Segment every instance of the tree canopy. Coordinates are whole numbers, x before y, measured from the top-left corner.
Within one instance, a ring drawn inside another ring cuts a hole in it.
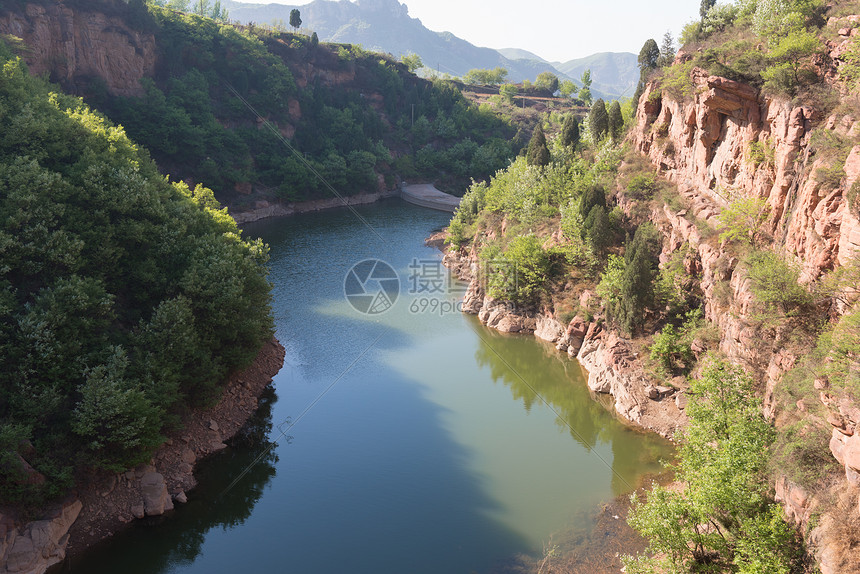
[[[534,166],[545,166],[549,164],[550,160],[550,154],[544,132],[540,123],[535,126],[530,142],[528,146],[527,155],[528,164]]]
[[[295,8],[290,11],[289,22],[290,26],[297,30],[297,29],[301,27],[302,22],[299,10]]]
[[[464,75],[463,80],[466,84],[477,85],[496,85],[504,83],[508,74],[508,70],[501,67],[497,67],[491,70],[489,69],[473,69],[469,71]]]
[[[596,145],[601,139],[607,135],[609,128],[609,119],[607,110],[603,99],[598,99],[593,104],[589,113],[588,118],[589,130],[593,141]]]
[[[30,77],[21,61],[0,45],[0,196],[0,363],[0,443],[10,443],[46,481],[29,482],[20,463],[0,465],[0,501],[34,505],[71,487],[76,469],[93,466],[117,471],[149,459],[153,449],[189,406],[206,404],[216,396],[219,384],[229,371],[248,363],[272,330],[264,243],[243,239],[233,219],[218,205],[209,189],[168,182],[145,153],[127,138],[124,132],[75,98],[56,93],[56,87]]]

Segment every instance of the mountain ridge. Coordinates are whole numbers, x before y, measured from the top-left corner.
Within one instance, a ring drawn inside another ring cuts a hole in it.
[[[391,54],[397,57],[414,53],[420,56],[426,67],[456,76],[464,76],[470,69],[503,67],[508,70],[508,80],[513,82],[534,81],[538,74],[548,71],[558,76],[560,80],[572,80],[577,84],[584,68],[579,63],[586,61],[592,64],[592,92],[598,97],[615,98],[632,93],[638,79],[638,69],[635,55],[626,53],[607,53],[595,54],[561,63],[550,62],[531,52],[516,48],[495,49],[477,46],[447,31],[433,31],[424,26],[420,19],[410,16],[407,5],[395,0],[315,0],[307,5],[254,4],[225,0],[224,4],[233,19],[243,23],[288,23],[291,9],[300,10],[304,28],[315,31],[322,41],[357,44],[367,49]],[[569,74],[563,67],[574,72]]]

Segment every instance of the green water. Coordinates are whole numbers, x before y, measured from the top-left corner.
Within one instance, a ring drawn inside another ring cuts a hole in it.
[[[447,215],[392,200],[358,210],[381,239],[348,209],[272,220],[246,227],[246,234],[261,237],[271,245],[271,267],[277,335],[287,349],[286,363],[256,417],[231,448],[205,461],[198,474],[200,486],[189,494],[189,502],[170,515],[140,524],[63,568],[67,571],[93,573],[299,572],[304,573],[486,573],[518,553],[538,554],[549,537],[561,532],[587,532],[598,505],[637,486],[643,474],[659,471],[658,460],[671,452],[667,441],[628,429],[588,393],[579,364],[531,337],[502,336],[481,326],[476,319],[446,309],[460,298],[450,284],[441,292],[415,294],[411,267],[416,260],[432,271],[440,253],[423,245],[424,237],[447,222]],[[369,316],[356,311],[344,297],[344,278],[353,264],[369,257],[385,260],[401,278],[400,296],[387,313]]]

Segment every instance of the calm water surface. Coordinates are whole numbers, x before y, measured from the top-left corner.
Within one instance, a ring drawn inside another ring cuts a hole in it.
[[[245,233],[269,242],[277,335],[287,349],[286,362],[256,417],[231,448],[205,461],[199,472],[200,486],[189,495],[189,502],[170,515],[133,528],[66,567],[66,571],[94,573],[236,573],[240,572],[363,573],[484,573],[517,553],[538,554],[554,532],[587,531],[598,505],[636,486],[643,475],[659,470],[658,460],[671,452],[666,441],[627,429],[588,394],[579,364],[533,338],[505,336],[485,329],[473,318],[454,312],[414,312],[427,302],[428,293],[412,294],[413,261],[425,264],[416,284],[428,288],[440,253],[423,245],[426,235],[446,224],[450,216],[393,200],[358,209],[382,241],[347,209],[271,220],[248,226]],[[371,316],[359,314],[343,296],[344,277],[353,264],[367,258],[383,259],[396,269],[402,281],[399,298],[387,313]],[[430,293],[436,302],[455,303],[460,295]],[[251,470],[224,492],[249,465]],[[550,409],[535,395],[535,390],[552,405]]]

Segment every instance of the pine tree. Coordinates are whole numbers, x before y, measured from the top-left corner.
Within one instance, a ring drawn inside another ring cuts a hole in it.
[[[644,44],[638,56],[638,62],[643,80],[650,71],[656,69],[657,67],[660,56],[660,50],[655,40],[653,39],[648,39]]]
[[[527,161],[529,165],[538,166],[542,167],[548,165],[550,161],[550,153],[547,146],[546,138],[540,123],[538,123],[535,128],[531,139],[528,146],[527,157]]]
[[[565,118],[561,132],[561,142],[563,146],[573,148],[574,152],[578,148],[580,139],[580,133],[579,120],[572,114],[568,114]]]
[[[608,126],[609,134],[612,140],[613,144],[617,144],[621,137],[623,130],[623,124],[624,122],[619,102],[615,99],[610,106],[608,112]]]
[[[606,136],[609,129],[608,113],[603,99],[598,99],[593,104],[588,116],[589,128],[592,139],[595,145],[599,143],[602,138]]]
[[[716,0],[701,0],[700,9],[700,16],[703,21],[707,15],[708,11],[716,4]]]
[[[591,211],[595,206],[606,207],[606,195],[603,186],[599,184],[595,184],[585,189],[585,190],[580,198],[580,214],[583,219],[587,218]]]
[[[676,51],[675,48],[675,42],[671,33],[668,31],[664,34],[660,48],[660,55],[658,63],[659,67],[664,67],[669,66],[673,63]]]
[[[612,233],[610,223],[604,206],[594,204],[583,224],[585,230],[590,244],[593,250],[601,257],[610,244],[612,239]]]
[[[625,249],[625,265],[621,288],[620,300],[611,313],[621,328],[628,334],[633,334],[642,324],[645,309],[653,299],[653,286],[657,264],[657,258],[660,248],[658,233],[654,225],[649,222],[638,227],[632,240],[627,242]]]

